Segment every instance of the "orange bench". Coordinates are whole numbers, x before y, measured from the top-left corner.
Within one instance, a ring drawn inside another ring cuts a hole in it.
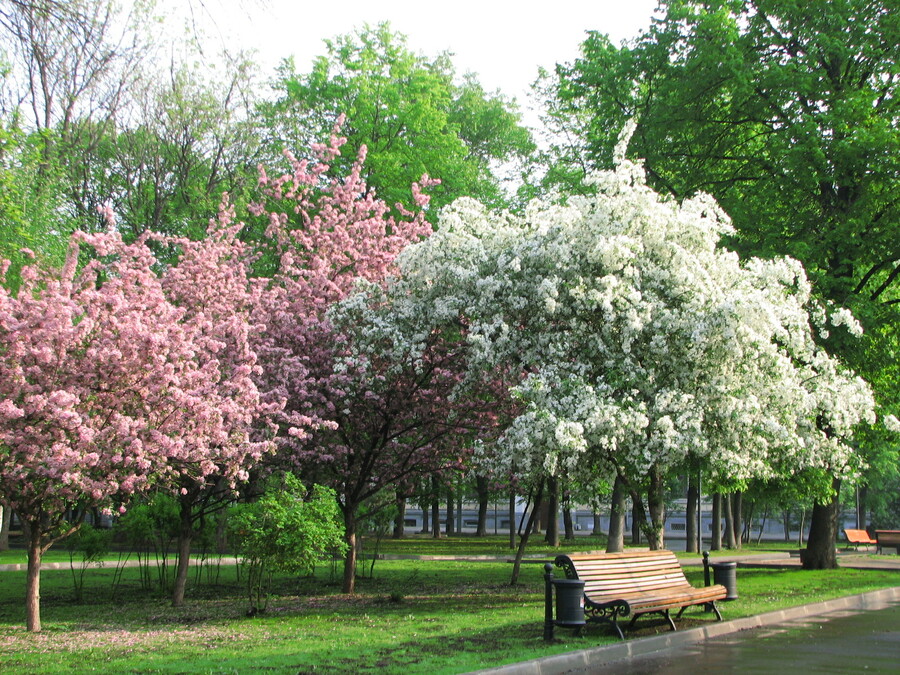
[[[871,538],[866,530],[860,529],[844,529],[845,536],[849,545],[853,545],[858,551],[858,545],[876,545],[877,541]]]
[[[625,639],[616,619],[632,614],[630,629],[639,616],[651,613],[662,613],[674,631],[676,626],[669,613],[671,609],[679,609],[678,619],[687,607],[701,605],[715,612],[718,620],[723,620],[715,601],[726,598],[726,588],[719,584],[701,588],[694,587],[688,582],[674,553],[666,550],[588,555],[560,555],[555,558],[555,565],[563,569],[567,578],[584,580],[584,609],[587,621],[611,623],[622,639]]]

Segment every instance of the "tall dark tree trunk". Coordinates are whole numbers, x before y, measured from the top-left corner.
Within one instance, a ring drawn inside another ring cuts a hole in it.
[[[721,550],[722,546],[722,503],[723,499],[721,493],[717,493],[713,495],[712,501],[711,528],[712,528],[710,550],[715,551]]]
[[[179,607],[183,605],[190,562],[191,547],[194,534],[193,515],[193,501],[190,497],[190,492],[180,500],[180,517],[178,541],[178,562],[176,570],[172,600],[172,607]]]
[[[610,508],[610,515],[608,537],[606,552],[622,552],[624,549],[624,541],[626,502],[626,487],[625,482],[621,476],[617,474],[613,487]]]
[[[757,504],[756,500],[751,499],[747,500],[742,495],[740,512],[741,510],[742,533],[740,542],[742,544],[751,542],[751,530]]]
[[[420,506],[422,513],[423,524],[420,533],[422,534],[426,534],[430,532],[429,523],[429,504],[420,504]]]
[[[758,535],[756,542],[757,545],[759,545],[762,539],[763,535],[767,522],[769,510],[769,505],[767,502],[764,507],[763,514]]]
[[[602,535],[602,519],[599,510],[593,508],[592,513],[592,519],[593,525],[591,535],[594,536],[598,536]]]
[[[648,537],[648,543],[651,550],[660,550],[664,548],[664,534],[665,512],[664,491],[663,476],[658,466],[654,465],[650,470],[648,494],[648,508],[650,516],[650,531]]]
[[[435,474],[432,478],[432,501],[431,505],[432,517],[432,530],[433,538],[440,538],[441,534],[440,521],[440,480]]]
[[[483,476],[476,476],[476,490],[478,497],[478,514],[476,536],[482,537],[487,535],[487,519],[490,496],[489,485],[487,477]]]
[[[11,522],[12,511],[6,504],[0,503],[0,509],[2,509],[2,517],[0,517],[0,551],[4,551],[9,549],[9,537]]]
[[[347,546],[344,562],[342,589],[342,593],[353,594],[355,589],[355,572],[357,564],[358,549],[357,534],[357,513],[358,505],[354,504],[348,504],[343,507],[345,534],[345,542]]]
[[[630,493],[632,501],[632,511],[631,542],[632,546],[640,545],[642,541],[642,532],[646,524],[646,513],[641,495],[635,490],[631,490]]]
[[[736,548],[734,519],[733,514],[733,502],[731,494],[725,494],[722,499],[722,507],[724,515],[725,527],[725,537],[726,547],[732,550]]]
[[[863,485],[856,488],[857,493],[856,496],[856,513],[857,529],[866,529],[867,517],[867,504],[868,486]],[[2,550],[2,538],[0,538],[0,550]]]
[[[559,481],[557,477],[550,477],[547,482],[548,502],[545,541],[551,546],[556,547],[560,547],[559,526]]]
[[[812,570],[837,568],[836,550],[837,532],[837,522],[840,506],[840,480],[835,478],[832,483],[833,495],[829,498],[817,500],[814,505],[810,522],[810,529],[806,548],[801,551],[801,560],[804,569]]]
[[[698,549],[697,523],[698,503],[699,493],[696,482],[696,478],[689,475],[688,482],[686,510],[686,521],[685,534],[686,538],[685,551],[697,553]]]
[[[403,538],[405,533],[405,527],[406,505],[407,501],[405,496],[399,489],[396,494],[396,499],[395,503],[396,507],[396,513],[392,535],[392,538],[398,540]]]
[[[571,541],[575,539],[575,533],[573,519],[572,510],[569,504],[565,503],[562,510],[564,526],[564,540]]]
[[[511,585],[515,585],[518,581],[522,559],[531,533],[536,524],[543,498],[544,483],[541,481],[536,490],[531,514],[530,514],[527,526],[524,530],[520,539],[515,559],[511,581]]]
[[[790,543],[792,539],[791,535],[790,520],[790,510],[786,509],[782,512],[782,518],[784,533],[784,543]]]
[[[509,549],[516,549],[516,513],[515,509],[516,505],[516,492],[510,487],[508,511],[509,517]]]
[[[447,497],[447,505],[445,529],[447,536],[455,536],[455,509],[454,494],[453,489],[449,487]]]

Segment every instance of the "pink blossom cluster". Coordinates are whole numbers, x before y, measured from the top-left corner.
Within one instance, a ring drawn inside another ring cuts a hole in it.
[[[144,238],[128,246],[117,233],[73,235],[64,267],[49,271],[32,262],[22,270],[22,285],[15,295],[0,285],[0,491],[13,509],[36,524],[54,520],[75,504],[105,506],[115,497],[126,497],[153,483],[186,477],[199,482],[214,474],[233,482],[245,477],[248,464],[272,446],[270,440],[251,439],[257,420],[272,409],[262,401],[253,378],[259,370],[249,342],[253,328],[247,321],[251,293],[234,229],[219,228],[202,242],[176,241],[184,251],[178,264],[157,275],[158,264]],[[91,247],[95,255],[85,263],[84,247]]]

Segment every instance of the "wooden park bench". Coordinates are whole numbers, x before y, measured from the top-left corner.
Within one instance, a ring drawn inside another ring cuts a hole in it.
[[[589,555],[560,555],[555,558],[555,565],[563,569],[567,578],[584,580],[584,611],[588,622],[610,622],[623,640],[624,635],[617,621],[619,617],[632,616],[628,628],[632,628],[637,618],[645,614],[661,613],[675,631],[676,627],[669,610],[679,609],[676,618],[680,618],[686,607],[701,605],[715,613],[718,620],[723,620],[715,601],[726,598],[726,587],[718,584],[700,588],[693,587],[687,580],[673,552],[666,550]]]
[[[876,537],[877,553],[881,553],[884,547],[895,547],[899,555],[900,553],[900,530],[875,530]]]
[[[844,533],[847,540],[848,544],[852,546],[857,550],[859,545],[873,545],[878,544],[876,540],[871,538],[866,530],[862,529],[844,529]]]

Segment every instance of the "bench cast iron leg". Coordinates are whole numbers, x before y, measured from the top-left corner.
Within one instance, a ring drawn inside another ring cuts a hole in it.
[[[666,619],[669,623],[671,627],[672,631],[676,631],[677,629],[674,622],[671,617],[670,614],[669,610],[667,608],[664,613]]]
[[[718,622],[723,620],[720,612],[714,600],[710,602],[706,603],[706,607],[707,611],[711,611],[715,612]]]
[[[625,640],[623,632],[618,624],[617,620],[617,616],[615,613],[610,621],[617,632],[621,640]]]

